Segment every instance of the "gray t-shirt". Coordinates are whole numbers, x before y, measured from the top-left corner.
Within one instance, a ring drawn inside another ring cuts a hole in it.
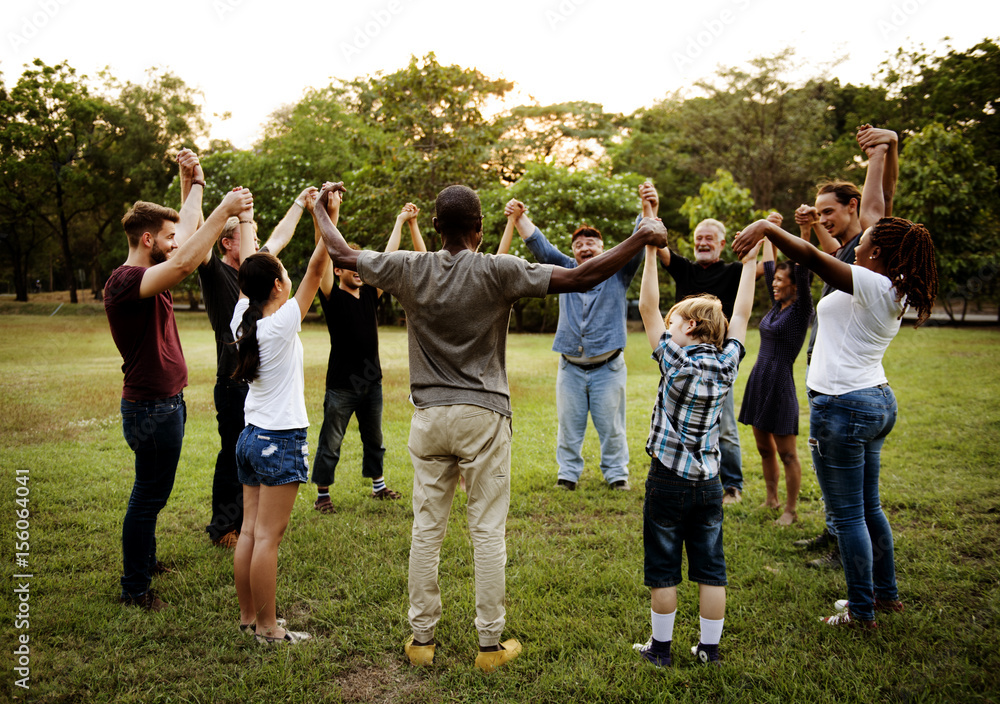
[[[408,338],[411,397],[417,408],[468,403],[511,416],[511,410],[505,360],[507,332],[512,304],[522,297],[542,297],[546,295],[553,266],[533,264],[511,255],[488,255],[465,250],[455,255],[442,250],[432,253],[362,251],[358,258],[358,272],[364,282],[388,292],[398,300],[406,313]]]

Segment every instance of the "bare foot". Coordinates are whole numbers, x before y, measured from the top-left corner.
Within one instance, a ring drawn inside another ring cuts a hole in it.
[[[779,518],[775,520],[775,523],[780,526],[788,526],[798,521],[797,512],[793,511],[790,512],[786,510]]]
[[[759,505],[759,508],[764,509],[777,509],[781,507],[780,501],[779,503],[777,499],[769,499]]]

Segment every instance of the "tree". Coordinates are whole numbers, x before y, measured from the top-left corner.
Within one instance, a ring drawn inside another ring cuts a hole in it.
[[[733,67],[719,70],[713,79],[694,84],[701,96],[686,98],[676,92],[652,107],[638,111],[627,121],[628,135],[621,145],[609,147],[615,171],[633,171],[651,176],[661,194],[661,209],[668,227],[684,227],[684,222],[671,214],[681,207],[685,195],[694,191],[700,183],[712,179],[720,168],[730,172],[738,183],[745,184],[754,202],[762,208],[790,212],[811,192],[816,181],[825,176],[843,177],[858,152],[853,142],[855,124],[845,127],[849,120],[857,119],[853,111],[878,103],[871,92],[850,87],[843,88],[835,81],[814,80],[796,88],[784,76],[794,68],[789,49],[776,55],[749,60],[749,70]]]
[[[484,236],[480,251],[495,252],[506,223],[503,208],[508,199],[515,198],[527,204],[529,217],[544,231],[547,239],[560,250],[570,253],[572,233],[584,223],[602,232],[605,249],[609,249],[632,234],[636,216],[642,212],[637,191],[644,178],[636,174],[619,174],[608,176],[593,172],[573,171],[566,168],[540,164],[529,165],[524,176],[508,188],[498,185],[480,192],[484,213]],[[521,299],[514,308],[516,330],[522,331],[527,327],[544,331],[555,315],[547,297],[541,301],[534,299]],[[516,234],[509,253],[530,259],[531,255]]]
[[[96,290],[104,283],[101,272],[109,267],[108,253],[122,253],[124,237],[109,247],[104,239],[133,200],[162,193],[173,169],[167,152],[180,140],[191,138],[197,109],[183,83],[171,75],[152,76],[149,85],[121,84],[104,73],[104,92],[98,92],[66,62],[51,67],[36,59],[0,103],[0,116],[4,128],[0,137],[0,155],[6,180],[4,197],[0,199],[0,229],[8,233],[6,249],[12,258],[19,298],[26,295],[27,258],[50,238],[60,247],[63,274],[72,302],[77,302],[77,263],[82,253]]]
[[[514,107],[505,121],[506,129],[495,154],[502,180],[512,183],[523,174],[529,163],[535,162],[576,169],[595,169],[605,156],[605,145],[620,136],[620,115],[605,112],[600,104],[582,101],[543,106],[529,105]]]
[[[688,196],[680,209],[681,214],[688,218],[689,229],[693,232],[699,222],[707,218],[713,218],[724,223],[730,240],[735,232],[752,222],[766,217],[769,211],[756,209],[750,189],[741,187],[735,182],[731,173],[719,168],[714,181],[704,183],[699,187],[699,196]],[[684,241],[680,253],[686,256],[692,256],[689,242]],[[728,249],[723,252],[723,258],[736,262],[736,256]]]
[[[961,305],[963,318],[969,301],[985,293],[997,292],[996,278],[1000,268],[1000,229],[997,224],[997,174],[993,167],[978,161],[972,144],[960,132],[948,129],[938,123],[932,123],[908,139],[900,159],[900,182],[894,210],[901,217],[924,224],[930,232],[936,248],[942,302],[949,316],[955,319],[955,305]]]

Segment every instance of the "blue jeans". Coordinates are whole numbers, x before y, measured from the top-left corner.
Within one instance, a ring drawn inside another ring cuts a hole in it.
[[[723,404],[720,419],[720,478],[724,489],[734,488],[741,491],[743,481],[741,465],[741,449],[735,410],[734,393],[731,387]]]
[[[682,564],[682,548],[687,550],[690,581],[711,586],[726,586],[727,582],[723,543],[723,489],[718,477],[702,481],[693,481],[682,478],[662,465],[658,459],[653,457],[647,479],[643,513],[644,561],[644,584],[652,588],[674,587],[681,582]]]
[[[601,451],[600,468],[605,480],[610,483],[628,478],[629,452],[626,435],[626,398],[627,368],[622,354],[596,369],[584,370],[560,357],[556,388],[558,424],[557,454],[558,478],[578,483],[585,465],[581,452],[589,413],[599,436]]]
[[[897,416],[896,398],[887,384],[835,396],[811,393],[810,434],[809,443],[820,486],[836,528],[852,616],[860,620],[873,620],[873,599],[896,600],[898,596],[895,574],[893,536],[887,519],[881,507],[879,493],[880,453],[885,438],[893,427]]]
[[[371,480],[383,476],[385,447],[383,443],[382,426],[383,401],[381,381],[359,384],[354,389],[327,389],[324,402],[324,418],[320,432],[313,471],[312,482],[320,486],[328,486],[334,483],[336,468],[340,458],[341,445],[351,416],[356,415],[363,448],[362,476]]]
[[[155,532],[158,514],[166,504],[172,490],[184,435],[186,416],[186,408],[182,393],[170,398],[151,401],[130,401],[122,398],[121,405],[124,438],[135,455],[135,479],[123,523],[122,543],[123,549],[123,575],[121,580],[122,598],[139,598],[149,590],[152,571],[156,563],[156,547]]]
[[[236,443],[245,425],[244,408],[249,385],[219,378],[216,383],[214,392],[220,447],[216,462],[212,490],[212,517],[206,529],[211,539],[216,540],[233,530],[241,530],[243,514],[243,488],[237,475],[236,460]]]
[[[263,485],[273,487],[295,482],[304,483],[308,478],[308,449],[306,428],[282,430],[269,430],[260,428],[252,424],[248,424],[239,437],[236,450],[236,462],[240,483],[245,486],[256,487]]]

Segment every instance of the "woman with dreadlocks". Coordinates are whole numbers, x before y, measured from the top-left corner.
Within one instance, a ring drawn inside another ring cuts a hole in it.
[[[303,347],[298,335],[302,320],[312,305],[329,258],[322,240],[316,247],[294,297],[290,297],[292,285],[284,266],[275,256],[265,251],[255,253],[252,209],[240,215],[242,263],[237,277],[241,293],[230,324],[238,347],[238,366],[232,377],[250,385],[244,411],[246,425],[236,445],[237,472],[243,487],[244,517],[234,556],[234,576],[240,611],[240,630],[254,635],[260,644],[297,643],[310,639],[309,633],[286,630],[284,620],[276,617],[275,601],[278,547],[289,522],[299,484],[308,480],[307,414],[304,397]]]
[[[834,517],[848,591],[848,600],[836,602],[840,613],[822,619],[826,624],[876,628],[875,612],[903,611],[896,585],[892,532],[879,500],[880,450],[896,419],[897,405],[881,364],[884,352],[899,329],[903,312],[910,306],[918,312],[917,327],[929,317],[937,291],[938,281],[932,239],[923,225],[898,218],[883,218],[863,234],[855,253],[855,265],[848,265],[762,219],[737,235],[732,247],[739,256],[765,237],[791,259],[813,271],[837,290],[822,299],[817,307],[818,336],[806,381],[811,404],[809,445],[824,498]]]

